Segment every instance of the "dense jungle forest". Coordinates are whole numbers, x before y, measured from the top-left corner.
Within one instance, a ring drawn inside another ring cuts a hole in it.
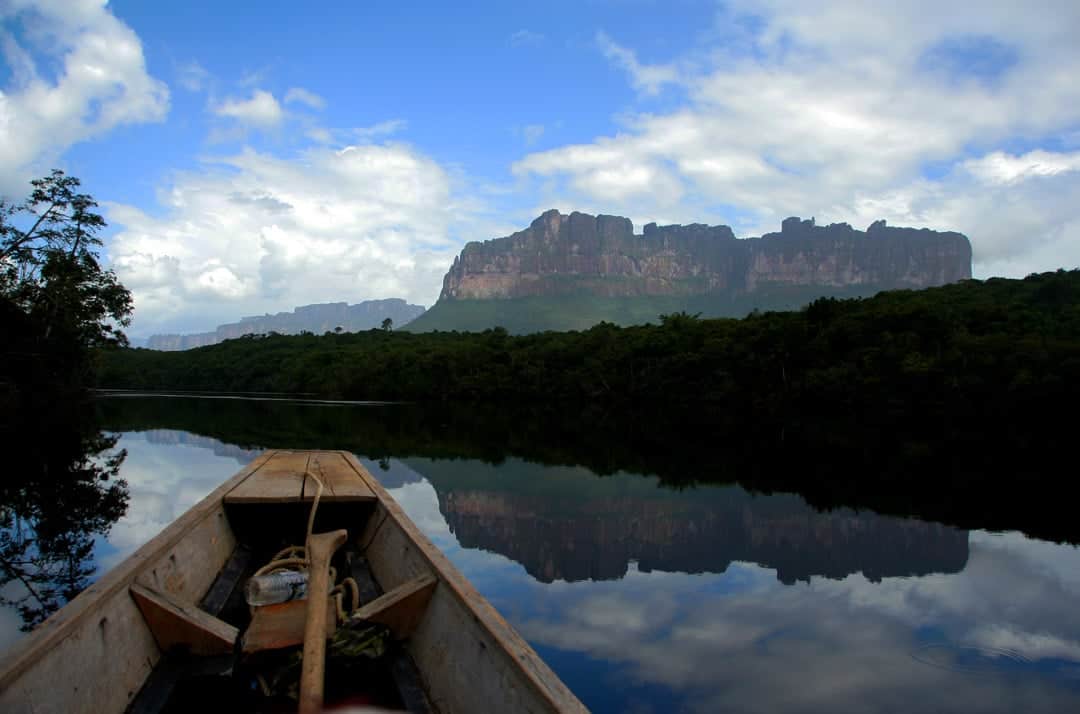
[[[324,335],[254,335],[184,352],[119,349],[102,351],[98,385],[103,388],[301,393],[356,400],[527,402],[658,406],[741,412],[746,418],[780,420],[791,414],[862,413],[868,418],[928,420],[940,415],[993,414],[1014,419],[1017,410],[1040,411],[1071,396],[1080,362],[1080,271],[1058,271],[1016,280],[969,281],[920,291],[891,291],[867,299],[819,299],[800,311],[754,313],[743,319],[703,319],[684,313],[661,316],[660,324],[623,327],[602,323],[587,330],[512,336],[499,327],[478,333],[405,333],[386,330]]]

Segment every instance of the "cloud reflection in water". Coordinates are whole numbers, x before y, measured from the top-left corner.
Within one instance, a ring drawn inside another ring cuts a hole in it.
[[[1080,612],[1075,607],[1080,590],[1080,552],[1074,547],[1032,540],[1018,534],[970,533],[968,561],[959,572],[868,579],[860,571],[835,580],[818,575],[790,586],[778,581],[776,569],[735,561],[722,573],[642,572],[633,561],[622,579],[539,582],[518,564],[496,553],[461,547],[439,509],[440,494],[429,482],[414,482],[391,492],[464,573],[550,662],[594,711],[746,711],[750,712],[987,711],[1062,711],[1080,708]],[[595,681],[586,693],[573,683],[584,668]],[[391,462],[392,472],[409,468],[400,462]]]
[[[520,631],[594,711],[1061,711],[1080,708],[1080,551],[1015,534],[992,535],[845,510],[820,515],[792,496],[751,496],[737,487],[705,488],[679,493],[661,490],[639,477],[552,472],[550,480],[511,459],[500,465],[456,461],[456,476],[442,462],[390,459],[383,471],[375,461],[367,463],[421,528]],[[95,553],[100,573],[126,557],[253,457],[254,453],[180,431],[125,433],[120,445],[130,452],[122,473],[132,491],[130,508]],[[488,548],[462,546],[462,533]],[[444,508],[458,508],[450,522]]]

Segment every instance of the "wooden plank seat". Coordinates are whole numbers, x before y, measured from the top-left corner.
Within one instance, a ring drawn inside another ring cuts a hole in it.
[[[423,575],[412,579],[387,593],[377,596],[354,613],[354,618],[385,625],[396,639],[405,640],[414,630],[425,609],[437,582],[433,575]],[[252,620],[243,637],[242,651],[247,654],[268,650],[285,648],[303,644],[307,600],[297,600],[284,603],[256,608]],[[327,620],[326,633],[327,638],[332,637],[337,628],[336,620],[332,618]],[[329,612],[334,612],[334,605],[331,599],[328,605]]]
[[[129,706],[127,714],[149,714],[163,711],[178,683],[189,677],[214,674],[221,675],[231,672],[234,660],[232,646],[228,649],[228,654],[220,656],[195,655],[180,642],[173,642],[182,646],[180,650],[165,650],[161,659]],[[215,619],[221,614],[230,598],[241,597],[239,583],[253,569],[251,549],[239,544],[219,573],[199,605],[199,609]],[[153,630],[150,620],[146,618],[144,606],[139,604],[139,598],[135,591],[139,586],[133,583],[129,590],[151,628],[151,632],[160,648],[163,634]]]
[[[133,582],[130,588],[131,594],[145,619],[155,640],[162,651],[167,652],[176,647],[185,649],[196,655],[223,655],[231,653],[238,635],[237,629],[200,609],[193,604]]]
[[[416,577],[379,596],[353,613],[352,618],[382,624],[389,628],[394,637],[400,640],[408,638],[415,629],[427,606],[438,580],[432,575],[426,574]]]
[[[310,474],[314,474],[324,484],[320,502],[372,502],[376,500],[375,494],[339,452],[291,452],[283,451],[276,453],[261,467],[230,491],[224,499],[227,504],[282,503],[313,500],[317,491],[317,484]]]

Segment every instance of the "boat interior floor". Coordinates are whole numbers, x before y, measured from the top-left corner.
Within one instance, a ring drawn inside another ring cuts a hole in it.
[[[298,672],[300,645],[251,654],[243,652],[243,637],[253,617],[244,597],[244,583],[282,548],[303,541],[303,508],[238,506],[228,508],[229,520],[241,545],[237,546],[200,603],[199,609],[238,630],[231,654],[197,656],[180,647],[166,651],[127,710],[131,714],[212,711],[249,712],[296,712],[297,702],[287,694],[291,675]],[[326,669],[325,708],[330,711],[340,707],[370,706],[415,712],[435,711],[420,681],[420,675],[404,643],[387,636],[382,657],[327,657]],[[368,603],[384,594],[370,569],[357,534],[361,533],[371,509],[358,518],[357,505],[327,503],[319,507],[314,532],[323,532],[349,522],[350,539],[334,556],[331,563],[340,578],[351,576],[358,585],[361,603]],[[267,523],[300,524],[296,527],[268,535]]]

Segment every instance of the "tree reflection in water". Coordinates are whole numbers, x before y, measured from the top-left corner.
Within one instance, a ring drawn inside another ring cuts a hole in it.
[[[38,407],[23,405],[0,424],[0,438],[7,467],[0,483],[0,604],[17,610],[22,620],[21,630],[29,631],[90,584],[96,569],[93,559],[96,538],[105,535],[127,510],[129,496],[126,482],[117,476],[126,453],[115,448],[119,437],[98,430],[90,409],[61,400],[34,399]]]

